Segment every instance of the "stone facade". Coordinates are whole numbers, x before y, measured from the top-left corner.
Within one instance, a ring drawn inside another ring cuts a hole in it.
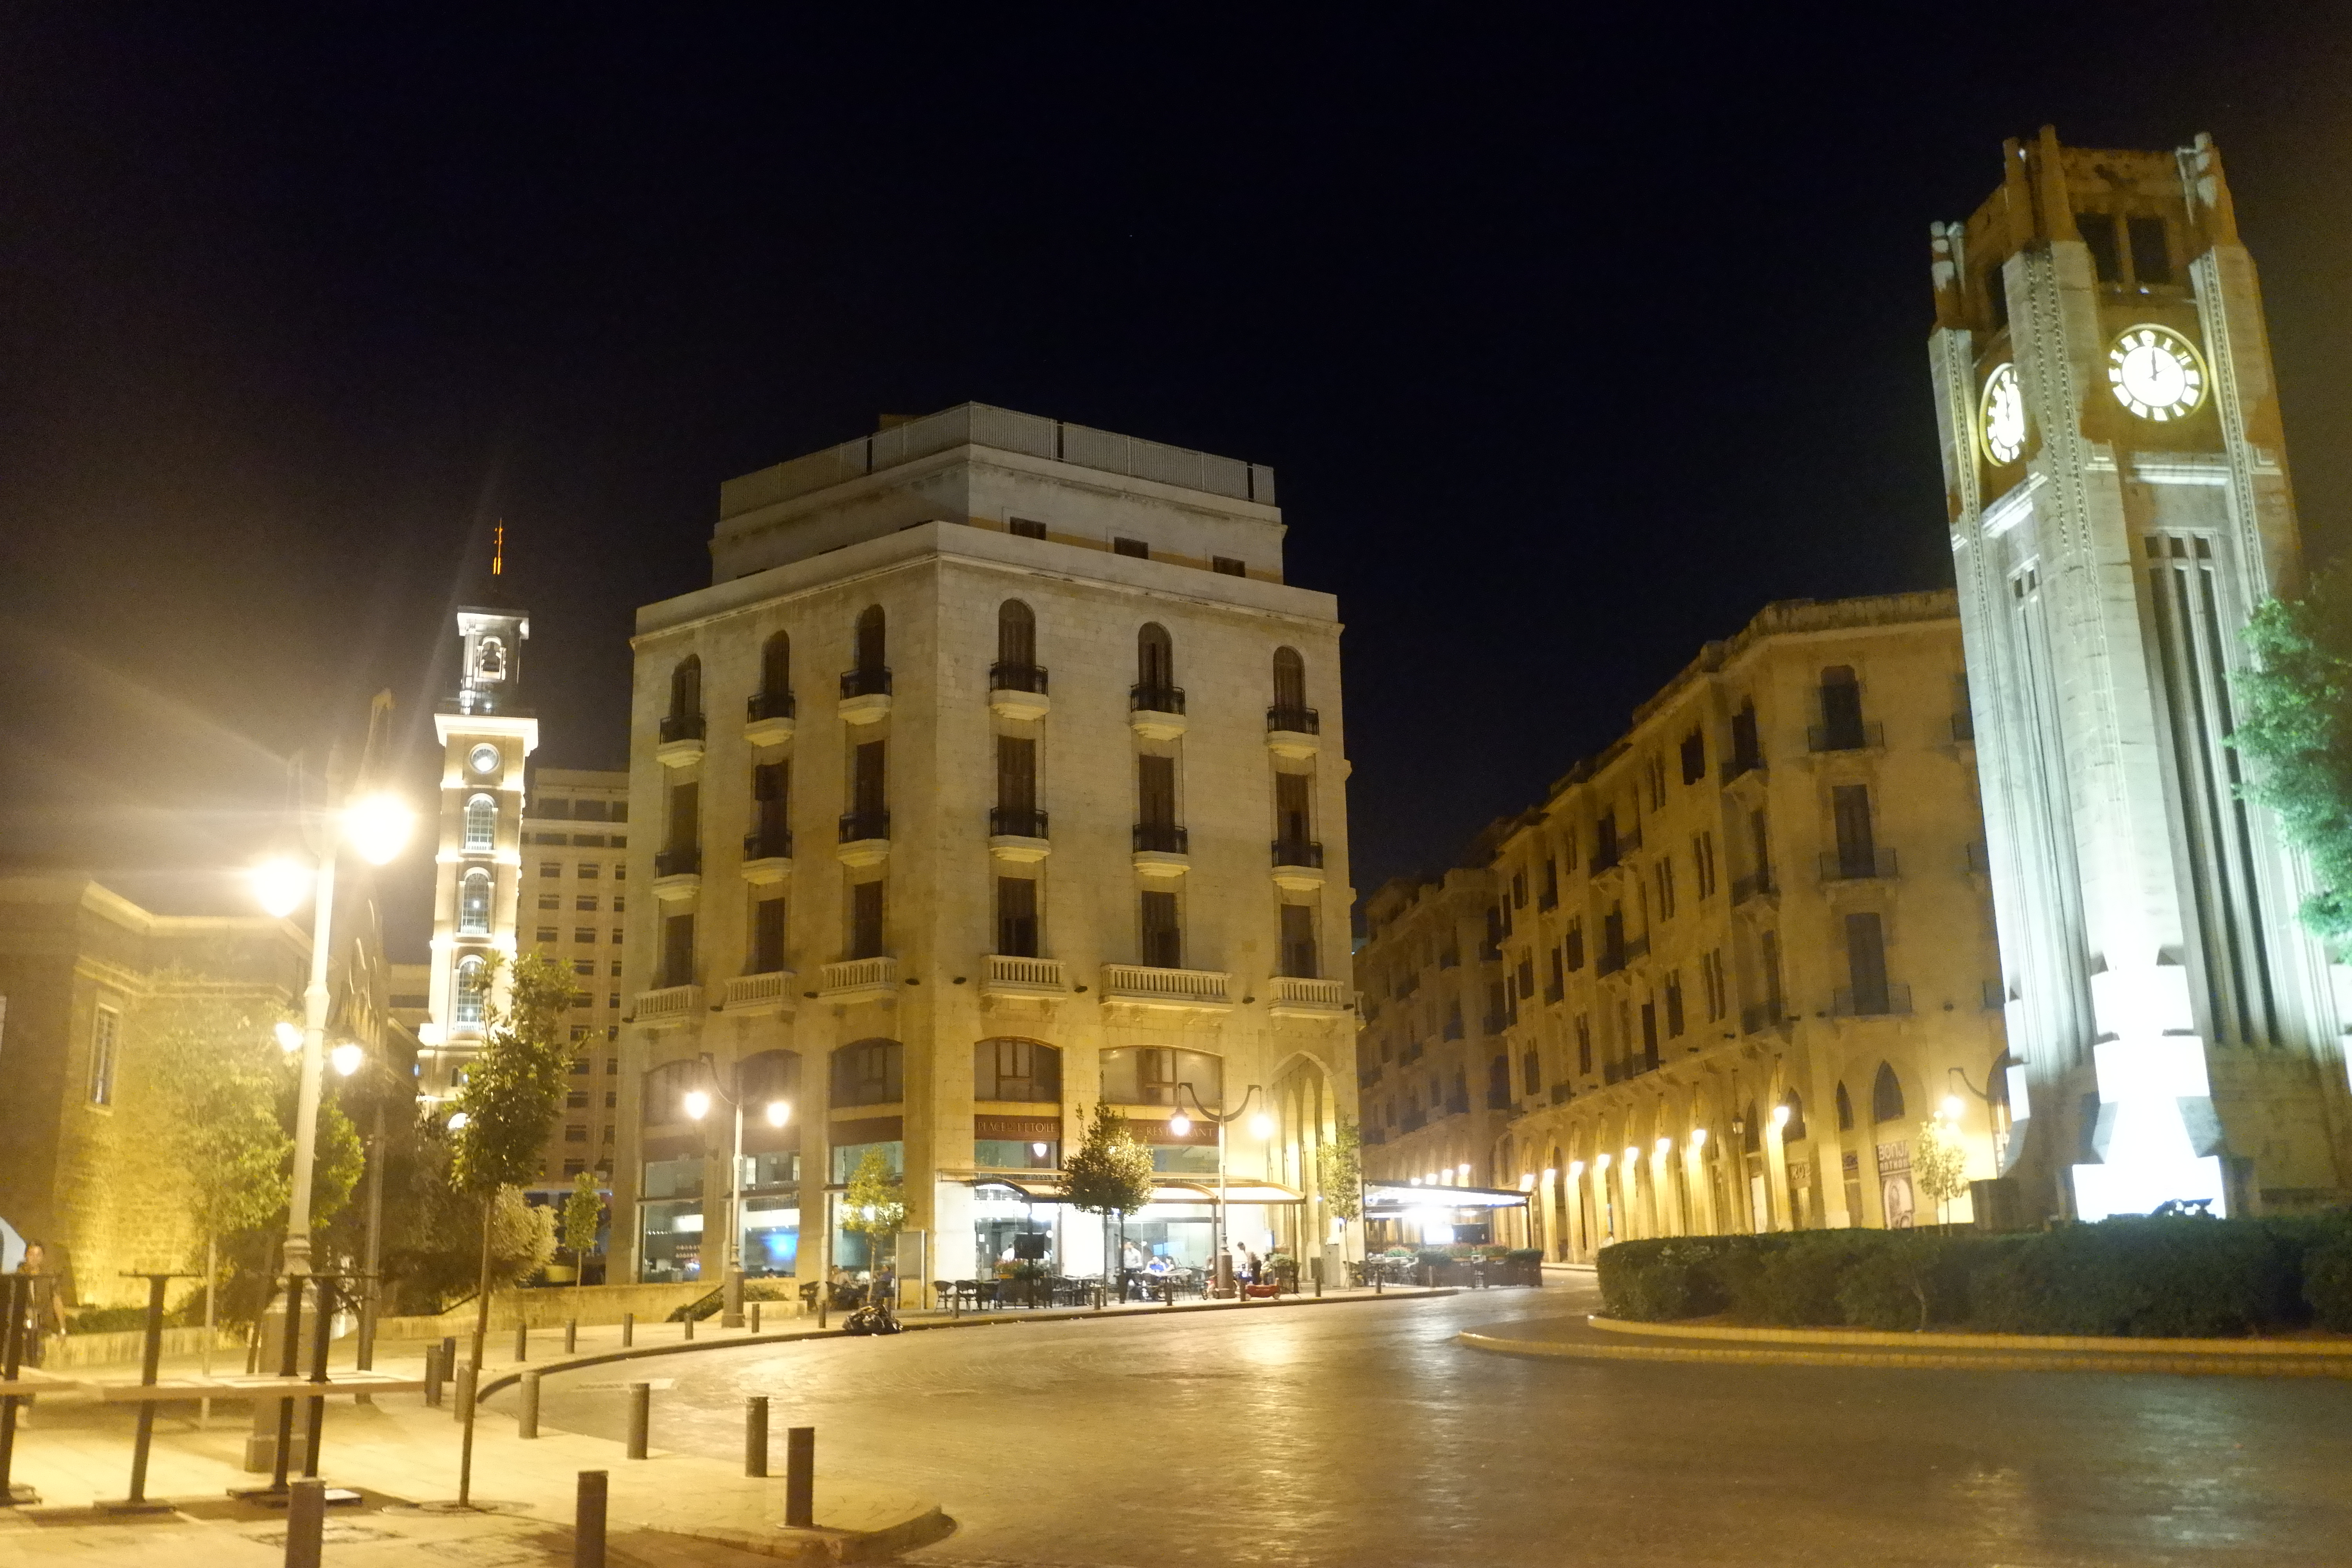
[[[2352,1114],[2343,1054],[2347,973],[2294,918],[2310,881],[2266,812],[2238,798],[2229,679],[2245,656],[2238,635],[2256,604],[2299,584],[2298,532],[2259,287],[2210,140],[2172,153],[2067,148],[2047,129],[2033,142],[2007,144],[2003,184],[1969,220],[1933,227],[1936,324],[1930,345],[1958,591],[1981,754],[1991,868],[2018,1077],[2021,1169],[2036,1209],[2095,1217],[2180,1198],[2241,1213],[2340,1201],[2352,1183]]]
[[[824,1198],[871,1149],[904,1170],[909,1216],[934,1279],[986,1274],[1018,1232],[1050,1236],[1049,1266],[1076,1275],[1100,1268],[1097,1221],[1013,1197],[990,1176],[1047,1187],[1083,1108],[1108,1099],[1145,1125],[1169,1175],[1214,1182],[1213,1124],[1174,1118],[1187,1092],[1230,1114],[1228,1175],[1285,1183],[1305,1200],[1234,1212],[1235,1237],[1319,1248],[1331,1230],[1314,1189],[1314,1150],[1353,1103],[1344,773],[1336,607],[1330,596],[1286,584],[1270,470],[1000,409],[968,405],[727,483],[713,546],[715,585],[639,612],[631,765],[633,840],[616,1203],[640,1278],[718,1271],[733,1096],[743,1103],[751,1268],[814,1277],[826,1257],[862,1256],[838,1233],[820,1247]],[[1136,1227],[1139,1239],[1200,1255],[1209,1211],[1171,1207]],[[685,1108],[696,1089],[715,1097],[699,1122]]]
[[[518,945],[543,952],[573,973],[576,987],[570,1033],[578,1056],[563,1115],[550,1133],[541,1176],[549,1189],[567,1191],[574,1175],[588,1170],[608,1179],[617,1145],[618,1041],[624,980],[624,919],[627,903],[628,776],[625,772],[541,768],[534,769],[523,815],[523,883]]]
[[[1368,1179],[1491,1186],[1498,1175],[1493,1165],[1495,1136],[1514,1105],[1490,1105],[1486,1076],[1513,1004],[1489,920],[1499,919],[1492,870],[1484,864],[1448,870],[1438,879],[1396,879],[1371,895],[1364,912],[1367,942],[1356,963],[1363,1024],[1358,1044],[1364,1171]]]

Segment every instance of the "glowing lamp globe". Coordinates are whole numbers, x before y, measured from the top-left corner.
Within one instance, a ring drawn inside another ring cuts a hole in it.
[[[1171,1133],[1179,1137],[1186,1135],[1191,1130],[1192,1124],[1191,1119],[1180,1111],[1169,1120],[1169,1127]]]
[[[275,1040],[282,1051],[289,1055],[300,1049],[303,1043],[303,1032],[299,1026],[289,1021],[281,1020],[273,1026],[272,1033]]]
[[[460,1110],[451,1114],[447,1123],[448,1130],[454,1132],[460,1131],[468,1124],[470,1118],[467,1112]]]
[[[1249,1126],[1253,1135],[1262,1140],[1271,1137],[1275,1130],[1275,1122],[1270,1115],[1262,1112],[1252,1116]]]
[[[688,1119],[698,1121],[708,1114],[711,1104],[711,1097],[707,1091],[696,1089],[688,1092],[683,1099],[683,1107]]]
[[[776,1100],[767,1103],[765,1113],[769,1124],[775,1127],[782,1127],[787,1123],[790,1112],[789,1102]]]
[[[289,857],[274,857],[254,867],[249,874],[254,894],[264,911],[276,918],[287,918],[301,906],[310,893],[312,876],[311,868]]]
[[[347,1041],[335,1046],[330,1055],[330,1061],[338,1075],[346,1078],[352,1076],[360,1068],[364,1058],[363,1049],[358,1043]]]
[[[404,802],[390,794],[374,794],[352,803],[345,811],[344,832],[352,847],[371,864],[384,865],[403,850],[414,830],[415,815]]]

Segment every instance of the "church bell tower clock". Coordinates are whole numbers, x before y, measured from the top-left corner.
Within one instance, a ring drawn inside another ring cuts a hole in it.
[[[455,614],[461,646],[459,682],[436,710],[436,732],[444,748],[427,1023],[423,1031],[419,1093],[430,1102],[451,1094],[481,1041],[486,1016],[502,1003],[517,942],[522,867],[520,850],[526,761],[538,743],[538,721],[520,698],[521,649],[530,632],[527,612],[505,600],[501,523],[487,594]]]
[[[2254,265],[2240,240],[2218,151],[2207,137],[2174,153],[2063,147],[2050,129],[2004,149],[2004,181],[1971,218],[1930,232],[1937,321],[1930,349],[2007,1002],[2002,1079],[2018,1131],[2010,1159],[2030,1209],[2092,1219],[2181,1201],[2231,1214],[2342,1197],[2349,1161],[2339,973],[2294,918],[2308,879],[2265,811],[2240,799],[2230,677],[2244,658],[2238,632],[2265,596],[2296,591],[2301,560],[2278,400]]]

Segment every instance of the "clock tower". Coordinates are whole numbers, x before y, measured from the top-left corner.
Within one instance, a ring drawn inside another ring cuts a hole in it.
[[[421,1030],[419,1094],[429,1101],[448,1096],[481,1041],[486,1012],[502,1003],[509,969],[516,956],[526,760],[537,746],[539,721],[520,699],[520,651],[530,632],[528,614],[506,597],[503,574],[502,524],[487,593],[455,613],[461,650],[458,684],[436,710],[436,732],[444,748],[427,1021]]]
[[[2032,1212],[2089,1218],[2196,1200],[2231,1214],[2341,1200],[2352,1163],[2338,975],[2294,916],[2309,880],[2266,812],[2240,799],[2230,674],[2244,660],[2239,632],[2259,602],[2297,590],[2301,566],[2277,394],[2254,267],[2240,240],[2218,151],[2206,136],[2177,153],[2066,148],[2048,128],[2031,142],[2005,145],[2003,183],[1969,219],[1930,228],[1936,321],[1930,349],[2006,998],[2005,1089],[2016,1129],[2008,1159]]]

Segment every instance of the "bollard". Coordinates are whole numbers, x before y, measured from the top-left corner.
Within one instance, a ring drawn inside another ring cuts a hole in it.
[[[456,1368],[457,1364],[457,1342],[456,1336],[445,1336],[441,1343],[441,1365],[444,1377],[454,1380]]]
[[[761,1302],[755,1300],[750,1304],[750,1331],[754,1334],[761,1332]]]
[[[696,1320],[689,1314],[684,1321],[683,1327],[683,1339],[690,1342],[694,1338]]]
[[[541,1373],[535,1370],[523,1373],[520,1385],[518,1416],[518,1438],[536,1439],[538,1436]]]
[[[624,1348],[632,1347],[634,1339],[635,1316],[633,1312],[625,1312],[623,1319],[621,1343]]]
[[[527,1323],[519,1322],[516,1331],[514,1360],[519,1363],[527,1361],[529,1329]]]
[[[746,1397],[745,1455],[745,1476],[765,1479],[769,1472],[769,1397],[754,1395]]]
[[[425,1404],[429,1407],[439,1407],[443,1401],[443,1384],[446,1374],[441,1363],[439,1345],[428,1344],[425,1352],[424,1392]]]
[[[627,1436],[627,1458],[642,1460],[647,1458],[650,1414],[650,1384],[639,1382],[628,1384],[629,1404]]]
[[[291,1482],[288,1502],[288,1524],[284,1557],[285,1568],[320,1568],[325,1503],[323,1482],[314,1478],[306,1478]]]
[[[564,1351],[566,1354],[575,1353],[578,1324],[575,1319],[566,1321],[564,1334]]]
[[[471,1363],[459,1366],[457,1375],[453,1415],[456,1421],[462,1425],[469,1422],[472,1416],[477,1386],[478,1370]]]
[[[813,1528],[813,1500],[814,1430],[813,1426],[797,1426],[787,1429],[786,1527]]]
[[[573,1568],[605,1568],[605,1532],[608,1490],[608,1471],[586,1470],[578,1473],[575,1506]]]
[[[1376,1296],[1383,1293],[1384,1286],[1384,1273],[1377,1270],[1374,1273],[1374,1285]]]
[[[1318,1258],[1316,1262],[1314,1273],[1315,1298],[1319,1300],[1323,1295],[1324,1259]]]

